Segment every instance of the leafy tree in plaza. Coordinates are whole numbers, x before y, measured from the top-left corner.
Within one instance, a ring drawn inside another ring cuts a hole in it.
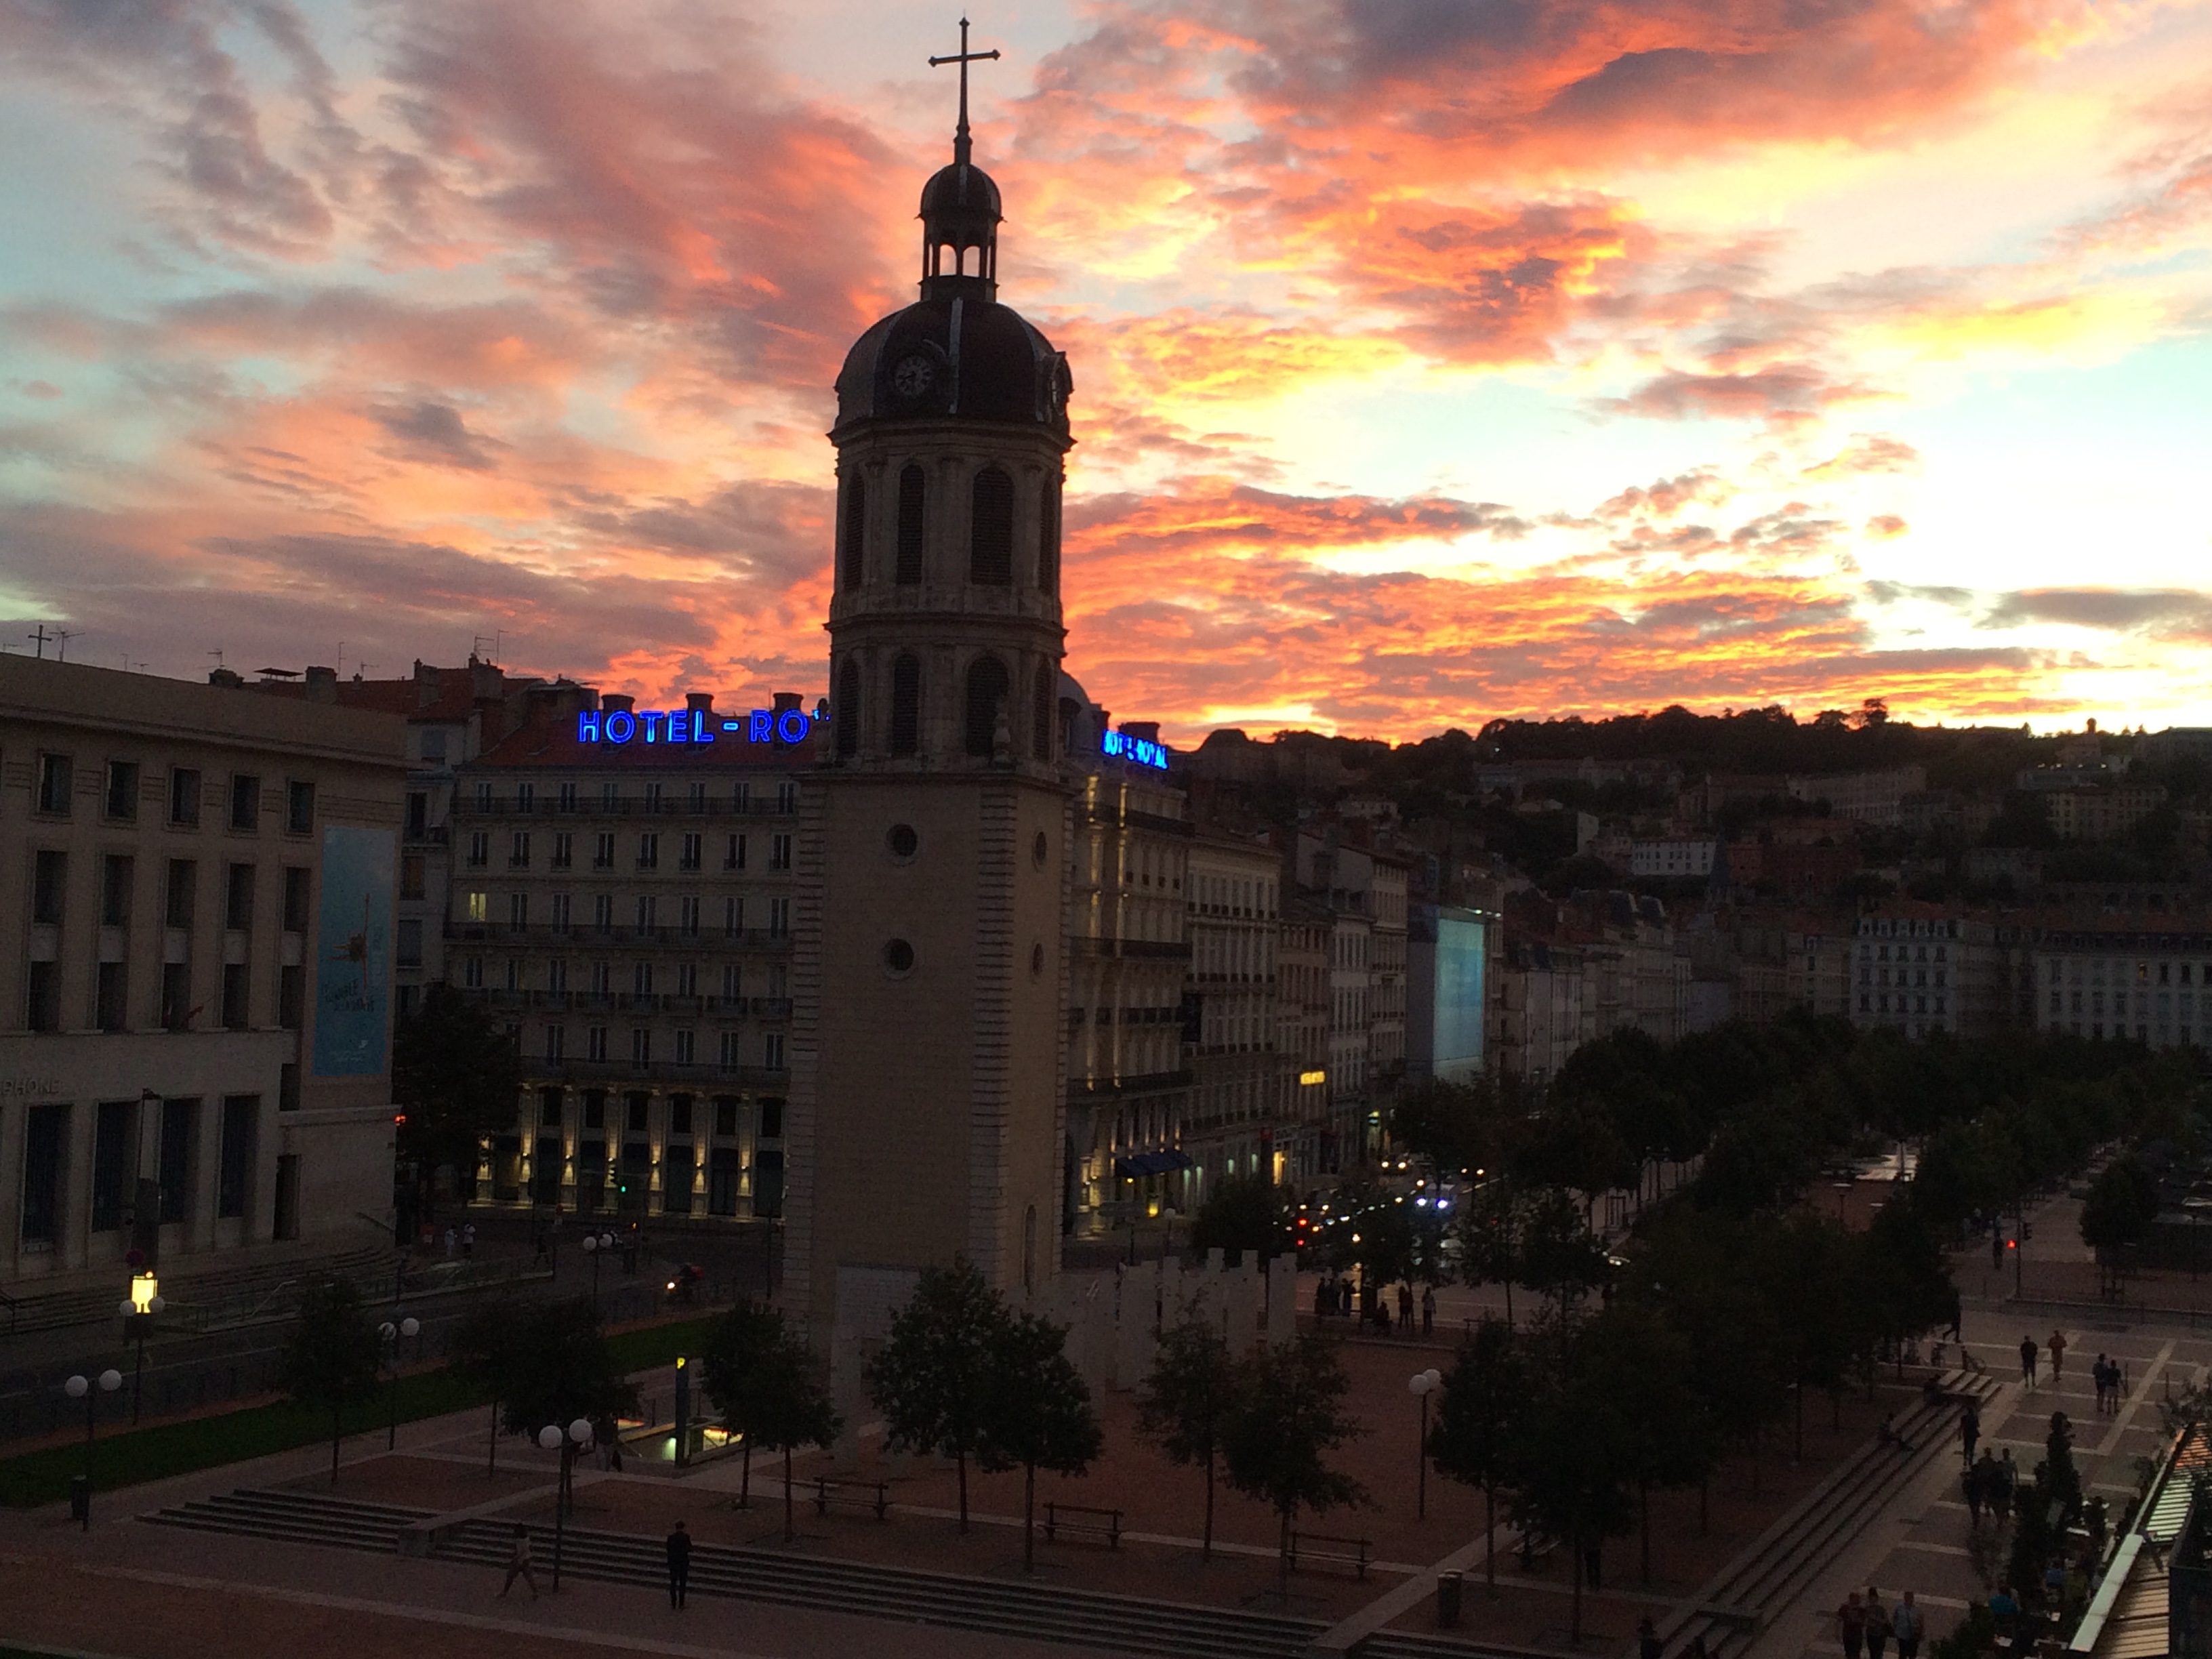
[[[1286,1345],[1261,1348],[1243,1362],[1244,1405],[1232,1418],[1224,1449],[1227,1475],[1232,1487],[1272,1505],[1279,1518],[1282,1584],[1287,1596],[1291,1530],[1300,1509],[1320,1512],[1364,1500],[1364,1489],[1348,1475],[1328,1466],[1327,1455],[1365,1431],[1343,1403],[1351,1386],[1331,1341],[1316,1333],[1305,1333]]]
[[[1206,1481],[1201,1559],[1210,1560],[1214,1518],[1216,1464],[1231,1420],[1242,1401],[1244,1376],[1217,1323],[1200,1316],[1194,1308],[1162,1333],[1152,1369],[1141,1386],[1137,1401],[1139,1431],[1177,1465],[1203,1467]]]
[[[740,1507],[749,1507],[750,1455],[757,1435],[754,1425],[764,1388],[756,1374],[786,1338],[782,1315],[766,1305],[742,1298],[709,1326],[698,1353],[703,1391],[721,1413],[725,1428],[743,1437]]]
[[[1605,1280],[1608,1267],[1604,1248],[1589,1229],[1584,1211],[1559,1188],[1541,1188],[1530,1194],[1523,1217],[1520,1242],[1520,1265],[1522,1281],[1553,1303],[1562,1312]]]
[[[1873,1332],[1892,1345],[1900,1367],[1905,1341],[1947,1322],[1953,1316],[1957,1294],[1940,1236],[1917,1201],[1914,1188],[1907,1188],[1880,1209],[1859,1244]]]
[[[1627,1534],[1635,1519],[1631,1492],[1636,1463],[1636,1429],[1624,1400],[1632,1387],[1600,1364],[1603,1349],[1586,1340],[1589,1328],[1553,1315],[1554,1330],[1545,1332],[1532,1345],[1532,1352],[1554,1348],[1561,1358],[1532,1388],[1516,1445],[1510,1485],[1514,1515],[1528,1535],[1553,1538],[1570,1547],[1574,1563],[1571,1633],[1579,1642],[1585,1553],[1607,1537]]]
[[[1752,1449],[1752,1492],[1758,1492],[1764,1431],[1786,1412],[1790,1395],[1790,1362],[1778,1314],[1766,1296],[1757,1269],[1771,1217],[1745,1218],[1677,1209],[1662,1215],[1647,1232],[1634,1291],[1662,1305],[1695,1358],[1689,1380],[1715,1432]],[[1701,1480],[1701,1528],[1705,1523],[1706,1494]]]
[[[333,1277],[308,1287],[304,1292],[282,1357],[278,1386],[295,1401],[312,1409],[328,1409],[331,1425],[331,1484],[337,1484],[344,1409],[374,1397],[380,1380],[380,1345],[356,1285],[347,1279]]]
[[[1081,1475],[1103,1449],[1103,1436],[1085,1380],[1065,1353],[1066,1329],[1038,1316],[1020,1313],[1004,1322],[994,1336],[985,1382],[981,1455],[986,1468],[1021,1468],[1024,1473],[1024,1570],[1033,1571],[1035,1485],[1037,1468]]]
[[[1424,1160],[1441,1172],[1451,1173],[1484,1163],[1486,1131],[1483,1091],[1480,1085],[1426,1079],[1405,1085],[1392,1107],[1389,1127],[1393,1144],[1401,1150]]]
[[[428,986],[418,1009],[397,1021],[393,1035],[392,1097],[405,1115],[397,1136],[398,1157],[416,1166],[419,1193],[426,1195],[437,1167],[473,1170],[483,1138],[513,1127],[520,1082],[520,1060],[514,1046],[482,1005],[446,983]]]
[[[1249,1251],[1261,1262],[1290,1247],[1282,1195],[1267,1178],[1257,1175],[1229,1177],[1218,1183],[1201,1204],[1193,1223],[1189,1248],[1201,1255],[1213,1248],[1221,1248],[1232,1265]]]
[[[1688,1345],[1650,1303],[1618,1297],[1580,1332],[1578,1364],[1614,1379],[1620,1391],[1620,1408],[1627,1474],[1635,1486],[1641,1580],[1648,1586],[1650,1581],[1650,1492],[1652,1487],[1682,1488],[1702,1482],[1717,1451],[1712,1423],[1692,1382],[1692,1359]]]
[[[988,1372],[1011,1316],[1003,1300],[965,1257],[957,1257],[951,1267],[924,1269],[913,1296],[893,1319],[888,1340],[867,1366],[866,1379],[874,1404],[884,1415],[886,1447],[894,1450],[915,1449],[951,1456],[957,1465],[961,1530],[968,1530],[968,1469],[970,1458],[983,1456],[987,1446],[985,1407]]]
[[[842,1427],[813,1355],[802,1340],[787,1327],[781,1311],[748,1308],[746,1318],[717,1332],[726,1346],[720,1355],[720,1378],[709,1372],[706,1389],[732,1426],[745,1436],[748,1455],[752,1442],[783,1455],[785,1540],[794,1538],[793,1458],[795,1447],[830,1444]]]
[[[1601,1107],[1586,1098],[1555,1096],[1554,1103],[1531,1121],[1527,1136],[1516,1151],[1515,1172],[1527,1187],[1577,1191],[1592,1203],[1599,1194],[1636,1181],[1638,1167],[1635,1156]]]
[[[1512,1288],[1522,1272],[1522,1243],[1528,1208],[1516,1185],[1500,1171],[1490,1176],[1462,1199],[1454,1227],[1462,1276],[1471,1284],[1498,1283],[1504,1290],[1506,1326],[1514,1324]]]
[[[1855,1243],[1833,1219],[1800,1211],[1763,1230],[1758,1265],[1764,1295],[1775,1317],[1784,1364],[1796,1384],[1796,1456],[1803,1455],[1803,1409],[1805,1391],[1817,1386],[1838,1403],[1855,1357],[1864,1351],[1865,1304],[1857,1278]]]
[[[501,1402],[517,1372],[521,1314],[521,1305],[501,1295],[478,1302],[456,1328],[449,1349],[449,1364],[461,1375],[482,1386],[491,1400],[487,1474],[495,1474],[496,1447],[500,1431]]]
[[[2138,1158],[2130,1154],[2112,1160],[2092,1184],[2083,1203],[2079,1223],[2081,1239],[2095,1251],[2103,1274],[2109,1279],[2117,1252],[2147,1237],[2159,1206],[2156,1182]]]
[[[1363,1281],[1384,1286],[1401,1281],[1410,1284],[1414,1272],[1417,1245],[1414,1229],[1401,1195],[1385,1192],[1372,1195],[1370,1203],[1356,1217],[1357,1242],[1352,1245],[1352,1256],[1361,1268]]]
[[[1437,1415],[1425,1449],[1440,1474],[1482,1490],[1486,1501],[1486,1535],[1492,1542],[1486,1559],[1486,1590],[1493,1599],[1496,1595],[1496,1510],[1498,1485],[1511,1474],[1522,1418],[1531,1390],[1527,1369],[1510,1325],[1486,1316],[1464,1337],[1451,1367],[1443,1375]]]
[[[534,1434],[546,1425],[565,1425],[580,1416],[593,1422],[635,1411],[639,1397],[601,1330],[599,1312],[586,1297],[543,1300],[525,1304],[517,1316],[511,1341],[503,1352],[507,1375],[495,1386],[501,1402],[501,1421],[510,1431]]]

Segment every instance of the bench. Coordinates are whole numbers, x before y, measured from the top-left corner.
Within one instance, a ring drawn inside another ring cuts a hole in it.
[[[1121,1531],[1122,1513],[1120,1510],[1048,1502],[1044,1506],[1046,1513],[1044,1533],[1048,1542],[1055,1540],[1057,1532],[1063,1529],[1079,1538],[1103,1538],[1110,1549],[1117,1549]]]
[[[1356,1577],[1364,1582],[1371,1557],[1371,1542],[1368,1539],[1292,1531],[1290,1534],[1289,1565],[1291,1571],[1297,1571],[1302,1558],[1314,1561],[1353,1565]]]
[[[879,1522],[888,1518],[888,1482],[838,1480],[818,1476],[815,1481],[815,1501],[817,1516],[826,1515],[832,1503],[872,1511]]]

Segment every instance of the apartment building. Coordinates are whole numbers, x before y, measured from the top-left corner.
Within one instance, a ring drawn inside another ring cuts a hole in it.
[[[2155,931],[2128,923],[2141,919],[2114,916],[2099,926],[2059,925],[2037,930],[2029,945],[2033,975],[2034,1024],[2039,1030],[2094,1038],[2133,1039],[2155,1048],[2195,1047],[2212,1048],[2212,921],[2200,912],[2153,918]]]
[[[0,887],[0,1288],[9,1296],[126,1281],[130,1253],[186,1278],[234,1264],[339,1252],[391,1237],[393,1127],[389,1073],[393,867],[405,766],[401,722],[382,714],[252,696],[233,673],[203,686],[80,665],[0,655],[0,866],[16,873]]]
[[[1852,1023],[1862,1027],[1887,1026],[1917,1038],[1941,1030],[1954,1035],[1982,1035],[2008,1023],[2009,1008],[2002,976],[2002,953],[1991,922],[1930,905],[1898,903],[1857,919],[1855,933]]]
[[[1278,1006],[1282,985],[1279,951],[1283,927],[1279,859],[1268,844],[1199,835],[1189,844],[1186,898],[1190,956],[1185,1006],[1191,1089],[1182,1149],[1195,1161],[1201,1195],[1226,1175],[1287,1179],[1295,1160],[1296,1122],[1291,1115],[1296,1056],[1284,1048]]]

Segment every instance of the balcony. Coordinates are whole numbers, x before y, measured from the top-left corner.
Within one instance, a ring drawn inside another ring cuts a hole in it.
[[[546,1060],[525,1054],[520,1063],[526,1089],[553,1083],[570,1085],[607,1084],[661,1085],[704,1092],[738,1087],[781,1089],[789,1086],[789,1072],[754,1066],[724,1066],[713,1061],[688,1064],[659,1060],[641,1064],[625,1060]]]
[[[601,797],[580,797],[574,806],[562,807],[556,799],[535,801],[522,806],[510,799],[495,799],[487,804],[456,799],[451,815],[456,821],[473,817],[520,818],[557,818],[572,821],[592,817],[793,819],[797,811],[778,811],[773,795],[764,801],[750,801],[741,808],[726,798],[695,804],[687,798],[667,799],[654,803],[642,797],[621,797],[611,802]]]

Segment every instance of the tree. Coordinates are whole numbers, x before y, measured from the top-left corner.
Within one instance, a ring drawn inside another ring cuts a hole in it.
[[[783,1338],[784,1327],[781,1312],[741,1297],[730,1310],[711,1323],[698,1353],[703,1391],[722,1414],[725,1428],[742,1437],[743,1467],[739,1507],[749,1507],[750,1454],[757,1437],[752,1425],[761,1390],[753,1375]]]
[[[457,1327],[449,1349],[449,1363],[461,1375],[483,1387],[490,1398],[490,1423],[487,1474],[495,1474],[496,1447],[500,1426],[501,1406],[519,1364],[515,1356],[520,1338],[520,1305],[503,1296],[477,1303]]]
[[[1455,1230],[1462,1274],[1471,1284],[1498,1283],[1504,1288],[1507,1327],[1513,1326],[1512,1288],[1522,1268],[1522,1237],[1528,1209],[1515,1186],[1501,1173],[1486,1178],[1462,1203]]]
[[[514,1043],[493,1021],[489,1011],[448,984],[430,984],[417,1011],[398,1020],[393,1034],[392,1097],[404,1113],[398,1136],[398,1158],[415,1165],[418,1194],[427,1192],[438,1166],[474,1167],[482,1138],[512,1127],[520,1082],[520,1060]]]
[[[1629,1475],[1636,1485],[1640,1578],[1647,1587],[1650,1581],[1650,1492],[1652,1486],[1680,1487],[1699,1483],[1711,1467],[1715,1449],[1713,1427],[1692,1383],[1692,1357],[1687,1344],[1649,1304],[1621,1297],[1601,1311],[1581,1334],[1578,1363],[1617,1382]]]
[[[303,1294],[282,1360],[279,1387],[295,1401],[311,1409],[326,1408],[331,1416],[331,1484],[337,1485],[344,1408],[374,1398],[379,1384],[380,1345],[355,1285],[347,1279],[333,1277],[309,1286]]]
[[[1242,1260],[1243,1252],[1250,1251],[1261,1261],[1290,1247],[1280,1195],[1265,1176],[1231,1176],[1219,1182],[1202,1203],[1194,1220],[1190,1238],[1190,1249],[1201,1255],[1212,1249],[1222,1248],[1231,1266]]]
[[[1142,1385],[1138,1399],[1139,1431],[1178,1466],[1203,1466],[1206,1480],[1201,1559],[1210,1560],[1214,1511],[1216,1462],[1231,1421],[1242,1401],[1243,1374],[1217,1324],[1199,1316],[1194,1308],[1162,1334],[1152,1370]]]
[[[2131,1154],[2115,1159],[2099,1175],[2085,1198],[2079,1222],[2081,1240],[2094,1249],[2107,1277],[2118,1251],[2146,1237],[2158,1210],[2158,1190],[2154,1179],[2137,1158]]]
[[[1636,1437],[1625,1409],[1623,1380],[1593,1363],[1598,1352],[1570,1322],[1555,1314],[1561,1326],[1557,1340],[1561,1359],[1556,1372],[1539,1378],[1530,1395],[1510,1477],[1513,1511],[1527,1534],[1549,1536],[1567,1545],[1573,1555],[1571,1632],[1579,1642],[1584,1554],[1607,1536],[1626,1534],[1633,1522],[1627,1489],[1636,1466]]]
[[[986,1468],[1022,1468],[1024,1472],[1024,1570],[1034,1571],[1035,1479],[1037,1468],[1081,1475],[1103,1448],[1103,1437],[1085,1382],[1065,1354],[1066,1329],[1036,1315],[1020,1314],[1004,1322],[994,1334],[984,1393],[982,1450]]]
[[[1486,1590],[1493,1599],[1496,1594],[1496,1504],[1498,1486],[1513,1468],[1513,1453],[1529,1390],[1526,1369],[1510,1327],[1487,1316],[1463,1340],[1451,1368],[1444,1373],[1437,1417],[1425,1449],[1440,1474],[1483,1490],[1486,1500],[1486,1535],[1492,1543],[1486,1558]]]
[[[893,1450],[916,1449],[951,1456],[957,1460],[961,1531],[969,1529],[968,1470],[969,1458],[984,1451],[984,1400],[988,1372],[1010,1316],[1003,1300],[963,1255],[950,1267],[924,1269],[911,1299],[893,1318],[888,1340],[866,1368],[872,1400],[884,1416],[885,1445]]]
[[[786,1327],[781,1311],[763,1310],[765,1319],[744,1334],[750,1342],[734,1390],[748,1447],[753,1440],[783,1455],[785,1541],[794,1539],[792,1454],[796,1446],[830,1444],[842,1427],[812,1355],[802,1340]],[[716,1402],[727,1411],[720,1395]]]
[[[1540,1294],[1553,1298],[1562,1314],[1581,1297],[1604,1280],[1607,1268],[1606,1252],[1589,1230],[1584,1211],[1557,1187],[1540,1189],[1531,1196],[1523,1212],[1520,1241],[1521,1268],[1525,1283]]]
[[[1284,1591],[1287,1597],[1291,1532],[1296,1512],[1303,1507],[1316,1512],[1364,1500],[1364,1490],[1349,1476],[1328,1466],[1325,1455],[1364,1431],[1343,1406],[1350,1383],[1329,1339],[1308,1332],[1285,1345],[1261,1349],[1242,1363],[1243,1406],[1234,1415],[1224,1448],[1228,1481],[1238,1491],[1267,1502],[1277,1511],[1280,1525],[1280,1565]]]
[[[511,1431],[533,1433],[546,1425],[564,1425],[579,1417],[595,1422],[635,1410],[639,1391],[627,1379],[600,1327],[598,1311],[586,1298],[580,1297],[527,1303],[518,1315],[511,1343],[505,1351],[507,1375],[497,1389],[503,1403],[501,1421]]]

